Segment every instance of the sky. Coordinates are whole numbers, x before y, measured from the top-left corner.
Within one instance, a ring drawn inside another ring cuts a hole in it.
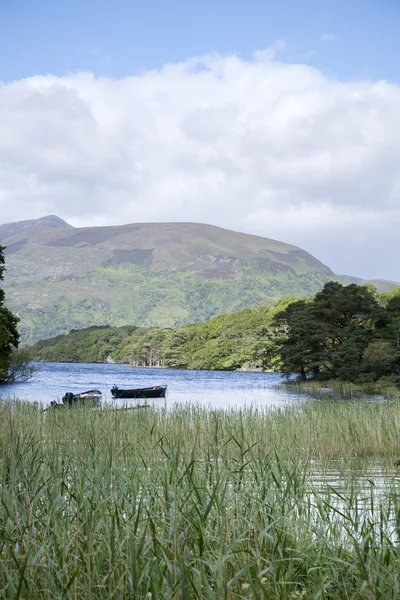
[[[400,89],[399,53],[400,0],[279,0],[213,0],[169,1],[101,0],[0,0],[0,223],[55,214],[76,226],[102,225],[154,221],[198,221],[276,239],[302,247],[340,274],[400,281]]]

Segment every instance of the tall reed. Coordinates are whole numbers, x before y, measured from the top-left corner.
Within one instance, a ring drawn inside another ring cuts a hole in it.
[[[138,411],[85,409],[44,411],[26,404],[0,404],[1,505],[0,510],[0,589],[3,598],[197,599],[344,598],[398,598],[400,511],[400,492],[395,464],[399,451],[400,403],[321,403],[311,402],[301,406],[277,410],[209,411],[196,407]],[[368,464],[381,465],[378,476],[367,481]],[[335,481],[324,476],[335,468]]]

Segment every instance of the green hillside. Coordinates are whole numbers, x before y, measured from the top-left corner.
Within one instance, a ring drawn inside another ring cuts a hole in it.
[[[311,296],[334,276],[331,270],[311,255],[296,247],[269,239],[196,223],[154,223],[104,227],[74,228],[55,216],[50,216],[43,219],[0,225],[0,243],[7,247],[5,288],[8,306],[21,317],[20,330],[23,341],[31,343],[39,339],[94,325],[118,326],[132,324],[144,327],[174,327],[187,323],[206,320],[216,315],[229,312],[287,295]]]
[[[207,320],[215,316],[286,296],[311,297],[329,280],[343,278],[335,276],[331,270],[302,249],[270,239],[232,231],[208,225],[192,223],[146,223],[104,227],[74,228],[54,215],[40,219],[0,225],[0,243],[7,247],[5,252],[7,271],[4,284],[8,306],[21,317],[20,330],[23,342],[32,343],[37,340],[95,325],[121,326],[127,324],[145,327],[176,327],[183,324]]]
[[[271,302],[263,302],[258,306],[215,317],[205,322],[185,325],[175,329],[165,328],[139,328],[134,326],[114,327],[93,327],[37,342],[32,349],[35,360],[74,362],[102,362],[111,361],[131,364],[132,366],[220,370],[256,369],[261,370],[278,370],[288,375],[296,373],[305,381],[310,378],[323,381],[336,379],[370,386],[380,382],[381,388],[400,387],[400,287],[382,295],[377,293],[370,286],[344,285],[337,282],[330,282],[311,299],[305,301],[287,297]]]
[[[274,363],[272,318],[296,298],[287,297],[270,303],[265,302],[253,308],[242,309],[229,314],[221,315],[204,322],[185,325],[175,329],[165,328],[141,328],[132,326],[114,327],[92,327],[38,342],[32,347],[33,358],[40,361],[79,362],[104,362],[108,360],[143,367],[154,367],[231,370],[243,368],[248,369],[256,368],[261,369],[270,368]]]

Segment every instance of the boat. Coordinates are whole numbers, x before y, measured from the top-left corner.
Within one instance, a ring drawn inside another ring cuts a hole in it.
[[[111,389],[112,396],[115,398],[164,398],[166,394],[167,388],[167,384],[143,388],[121,389],[114,385]]]
[[[92,389],[77,394],[71,393],[73,392],[68,392],[62,397],[62,401],[64,405],[72,406],[77,404],[81,404],[95,406],[99,406],[102,396],[102,392],[96,389]]]

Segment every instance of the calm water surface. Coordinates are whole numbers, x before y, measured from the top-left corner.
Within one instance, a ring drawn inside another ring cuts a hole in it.
[[[148,369],[135,369],[125,365],[105,364],[59,363],[34,363],[38,370],[29,382],[0,388],[0,397],[4,399],[17,399],[41,403],[45,406],[53,400],[61,401],[62,396],[68,391],[76,393],[93,388],[101,389],[105,403],[113,401],[110,390],[114,383],[119,387],[146,387],[167,383],[168,389],[166,400],[168,404],[183,403],[194,403],[213,408],[241,408],[252,405],[260,407],[281,406],[304,399],[304,395],[299,395],[288,389],[276,387],[283,381],[278,373],[260,373]],[[158,405],[164,403],[163,399],[148,401]]]

